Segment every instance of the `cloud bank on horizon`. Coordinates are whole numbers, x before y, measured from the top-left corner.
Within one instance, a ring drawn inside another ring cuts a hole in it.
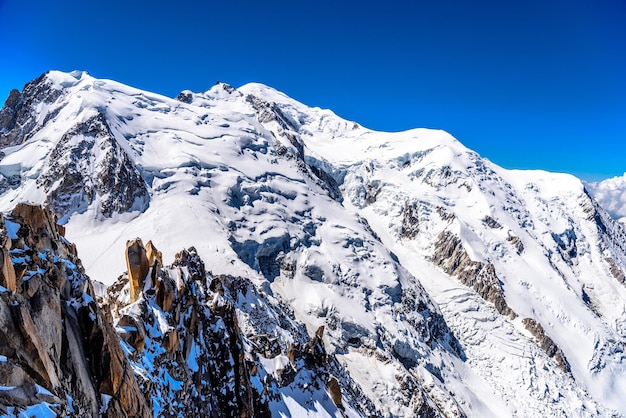
[[[614,218],[625,224],[626,224],[626,172],[624,175],[615,177],[599,182],[586,183],[585,186],[592,195],[609,214]]]

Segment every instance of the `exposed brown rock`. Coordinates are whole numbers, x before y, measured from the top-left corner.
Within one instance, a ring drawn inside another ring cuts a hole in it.
[[[145,248],[149,266],[151,267],[155,266],[155,261],[159,266],[163,265],[162,257],[162,253],[155,247],[151,240],[147,242]]]
[[[174,304],[175,299],[176,295],[174,283],[170,280],[164,280],[160,278],[156,280],[156,302],[159,307],[165,312],[170,312]]]
[[[56,224],[57,219],[51,212],[38,205],[32,205],[20,203],[12,211],[11,216],[22,225],[18,232],[18,236],[23,237],[20,244],[25,243],[32,249],[40,252],[53,247],[53,242],[60,240],[60,236]],[[62,253],[61,255],[65,256],[70,252],[75,252],[75,250],[68,251],[68,248],[54,244]],[[26,238],[28,242],[23,241]]]
[[[325,328],[322,324],[316,331],[315,335],[310,339],[305,348],[308,356],[308,360],[318,366],[320,366],[326,363],[326,352],[324,343],[323,338]]]
[[[109,288],[107,303],[111,306],[112,313],[117,313],[117,328],[123,337],[135,350],[130,357],[140,363],[146,359],[155,367],[154,376],[139,376],[139,386],[146,395],[167,399],[167,405],[160,405],[159,416],[194,416],[261,417],[270,415],[269,410],[253,387],[250,378],[253,367],[246,358],[235,308],[232,304],[219,297],[207,286],[204,265],[193,248],[179,252],[173,264],[165,270],[155,258],[152,281],[144,286],[144,300],[129,306],[123,290],[128,284],[123,277]],[[163,378],[159,373],[167,373],[180,384],[172,389],[168,380]],[[213,279],[212,285],[222,287],[222,277]],[[144,338],[141,342],[141,324],[144,324]]]
[[[308,340],[305,344],[295,343],[291,344],[288,349],[287,355],[292,365],[296,365],[299,360],[303,360],[305,365],[315,369],[324,367],[327,362],[327,355],[323,339],[325,326],[320,326],[316,331],[315,335]]]
[[[338,380],[332,375],[327,384],[327,388],[332,399],[334,403],[339,409],[343,410],[344,408],[342,401],[342,395],[340,386]]]
[[[507,305],[500,282],[496,274],[494,265],[491,263],[484,263],[472,260],[464,249],[461,240],[451,232],[443,230],[439,235],[435,244],[435,249],[432,258],[432,262],[443,269],[446,273],[452,276],[456,276],[462,283],[472,288],[482,297],[486,300],[494,304],[499,313],[514,318],[518,315]]]
[[[179,337],[177,331],[174,329],[168,331],[165,335],[163,339],[163,346],[166,350],[171,351],[172,351],[178,348],[179,344]]]
[[[11,240],[6,237],[6,231],[0,229],[0,242],[4,243],[2,249],[7,250],[9,241],[20,260],[13,262],[20,273],[14,292],[0,292],[0,353],[8,358],[6,362],[0,362],[0,386],[12,386],[11,391],[0,391],[0,412],[7,407],[17,408],[15,413],[26,407],[42,402],[48,402],[59,416],[121,416],[150,417],[152,409],[137,383],[136,378],[121,347],[119,338],[108,321],[107,316],[95,303],[93,285],[85,275],[73,246],[60,238],[54,215],[39,206],[17,205],[10,220],[20,224],[17,237]],[[106,408],[102,395],[111,395]],[[68,398],[73,400],[69,407]],[[36,385],[46,390],[41,391]]]
[[[553,358],[562,370],[567,373],[572,373],[569,364],[562,351],[549,336],[547,336],[541,324],[531,318],[525,318],[521,321],[525,327],[537,340],[540,346],[546,353],[549,357]]]
[[[618,280],[618,282],[622,283],[623,284],[626,280],[626,278],[623,272],[618,266],[614,260],[614,259],[610,257],[606,257],[605,260],[609,265],[609,267],[610,271],[614,278]]]
[[[83,310],[81,317],[88,339],[86,346],[86,355],[90,362],[90,366],[96,382],[98,391],[111,396],[107,416],[116,417],[120,412],[128,416],[147,417],[151,415],[150,409],[147,405],[146,399],[138,386],[135,375],[122,350],[118,337],[111,324],[105,321],[102,315],[97,316],[95,322],[88,322],[89,313]]]
[[[135,302],[138,299],[142,292],[145,284],[145,279],[149,269],[149,261],[147,257],[146,251],[140,238],[136,238],[127,242],[126,255],[126,259],[128,272],[128,276],[130,284],[130,296],[131,302]]]
[[[144,349],[145,345],[146,331],[143,322],[139,321],[134,317],[130,315],[123,315],[118,321],[118,327],[122,327],[125,331],[119,335],[123,339],[138,352],[140,352]]]
[[[291,343],[289,347],[287,352],[287,356],[292,364],[295,364],[296,358],[296,348],[295,344]]]
[[[213,292],[217,293],[223,296],[224,294],[224,290],[221,279],[220,277],[215,277],[211,282],[209,286],[209,289]]]
[[[316,331],[315,336],[315,337],[321,340],[323,338],[325,327],[323,324],[321,327],[320,325]]]
[[[39,205],[32,205],[24,203],[18,203],[12,212],[12,216],[21,220],[21,222],[27,224],[35,233],[39,233],[42,231],[46,231],[52,234],[54,237],[58,237],[57,234],[56,220],[52,214]]]
[[[30,365],[37,374],[44,387],[58,388],[60,384],[59,378],[56,371],[55,364],[53,360],[48,353],[46,345],[42,338],[38,328],[33,321],[30,311],[26,305],[21,302],[16,304],[12,304],[10,308],[13,319],[24,338],[24,347],[32,361]],[[53,320],[57,318],[49,318],[49,320]]]
[[[6,288],[11,291],[16,291],[16,278],[15,271],[9,252],[11,248],[11,241],[8,237],[4,237],[2,245],[0,249],[0,285]]]

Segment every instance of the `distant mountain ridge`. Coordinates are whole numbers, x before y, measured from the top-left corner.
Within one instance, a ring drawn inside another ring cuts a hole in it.
[[[110,286],[93,294],[120,338],[120,346],[153,415],[190,414],[188,407],[202,408],[203,414],[322,416],[606,416],[626,414],[626,379],[623,349],[626,339],[626,231],[592,198],[581,181],[566,174],[503,169],[479,156],[445,132],[422,129],[396,133],[376,132],[342,119],[329,110],[311,108],[259,83],[236,88],[220,82],[202,94],[184,90],[175,100],[79,72],[50,72],[11,94],[0,114],[0,211],[9,212],[21,201],[45,205],[64,224],[66,240],[76,243],[86,274]],[[209,360],[212,333],[234,337],[224,352],[233,368],[210,376],[201,371],[197,359]],[[151,252],[134,238],[152,240],[160,255],[132,264],[123,255],[135,241],[134,255]],[[67,406],[61,387],[38,383]],[[236,406],[219,397],[220,390],[232,391]],[[28,283],[17,277],[15,292],[23,292]],[[236,393],[232,383],[239,378],[245,391]],[[21,262],[17,253],[11,253],[13,267]],[[15,413],[26,406],[4,404]],[[106,414],[105,403],[90,400]],[[178,260],[164,268],[163,260]]]

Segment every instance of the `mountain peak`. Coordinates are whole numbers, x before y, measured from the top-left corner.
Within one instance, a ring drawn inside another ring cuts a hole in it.
[[[107,283],[117,331],[123,336],[126,357],[146,386],[195,398],[192,387],[179,383],[200,370],[208,345],[188,336],[199,315],[184,310],[200,300],[203,319],[212,325],[204,330],[234,336],[220,361],[245,371],[237,381],[226,369],[216,378],[227,390],[245,382],[246,393],[232,392],[248,405],[265,405],[274,415],[338,414],[343,407],[347,416],[603,416],[626,412],[623,346],[626,342],[626,233],[585,190],[576,177],[539,171],[506,170],[479,156],[445,131],[422,129],[391,133],[369,130],[325,110],[303,104],[270,87],[252,82],[237,89],[220,82],[204,93],[181,92],[176,100],[82,73],[51,72],[14,94],[0,113],[0,210],[9,211],[20,201],[39,202],[55,212],[65,227],[67,239],[75,242],[88,275]],[[177,260],[165,268],[136,243],[128,259],[138,258],[141,268],[119,256],[135,236],[157,243],[163,260]],[[163,366],[157,374],[150,360],[160,356]],[[5,231],[18,239],[13,223],[5,223]],[[7,251],[13,263],[22,263],[22,255]],[[16,273],[17,288],[30,289]],[[184,347],[174,358],[169,354],[174,347]],[[129,280],[135,284],[130,298]],[[215,406],[225,400],[216,395]]]
[[[73,87],[83,81],[87,81],[96,80],[92,77],[91,77],[87,71],[79,70],[74,70],[69,72],[65,72],[56,70],[51,70],[44,74],[45,79],[51,82],[53,86],[57,86],[61,88]]]
[[[241,86],[237,89],[245,95],[249,94],[260,97],[260,98],[277,102],[285,101],[286,100],[291,101],[295,101],[285,94],[271,87],[261,83],[251,82],[245,84]]]

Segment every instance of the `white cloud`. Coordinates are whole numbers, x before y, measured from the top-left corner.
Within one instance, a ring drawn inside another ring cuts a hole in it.
[[[588,191],[610,215],[621,222],[626,223],[626,174],[626,173],[622,176],[611,178],[600,182],[586,183],[585,185]]]

